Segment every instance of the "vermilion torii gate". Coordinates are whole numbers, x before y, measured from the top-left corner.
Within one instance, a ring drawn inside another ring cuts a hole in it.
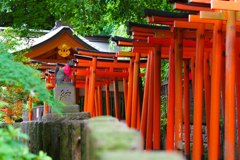
[[[90,56],[92,56],[92,61],[89,63],[79,63],[76,65],[81,66],[91,66],[91,73],[90,80],[92,82],[88,84],[91,84],[89,88],[88,106],[93,107],[91,102],[93,97],[91,93],[92,89],[93,91],[92,87],[95,85],[93,81],[95,81],[95,77],[97,72],[96,69],[96,67],[100,67],[109,68],[109,71],[113,73],[113,69],[115,68],[124,69],[125,75],[127,74],[128,75],[128,73],[126,73],[126,69],[130,68],[129,69],[130,78],[132,73],[131,71],[133,67],[133,65],[131,65],[132,62],[133,64],[133,61],[119,60],[117,60],[116,53],[112,53],[100,52],[85,50],[81,49],[77,49],[79,52],[79,54]],[[98,57],[102,57],[115,58],[113,59],[106,59],[104,60],[106,61],[101,63],[101,61],[97,62],[97,55]],[[114,79],[114,87],[117,88],[117,81],[118,80]],[[120,76],[118,75],[120,74],[115,72],[115,75],[112,74],[111,76],[116,77]],[[139,125],[140,123],[140,107],[138,107],[139,109]],[[116,92],[115,97],[116,101],[118,99],[118,95]],[[142,67],[145,67],[145,64],[140,63],[141,68]],[[115,110],[116,112],[118,109],[118,107],[116,107]],[[143,63],[146,63],[146,61],[143,61]],[[120,117],[115,116],[118,118]],[[129,61],[130,62],[130,66],[129,63]],[[126,77],[128,77],[127,76],[123,76]],[[115,105],[117,104],[116,102]],[[90,111],[91,113],[91,108]],[[103,73],[102,75],[104,75]],[[125,93],[126,95],[126,92]]]
[[[194,124],[193,147],[193,159],[201,159],[203,155],[202,124],[203,83],[205,91],[207,132],[208,142],[209,159],[221,159],[221,154],[219,136],[219,120],[221,85],[226,87],[222,91],[223,99],[226,103],[223,107],[225,126],[225,159],[234,159],[235,131],[235,79],[237,70],[240,66],[236,62],[240,62],[240,58],[235,54],[236,46],[236,37],[238,37],[240,32],[239,17],[238,10],[240,3],[236,2],[230,2],[212,1],[210,5],[185,4],[175,3],[173,8],[180,10],[199,12],[194,14],[184,13],[172,13],[153,10],[145,9],[145,15],[149,23],[169,25],[171,27],[156,26],[133,23],[128,23],[128,33],[134,39],[126,39],[119,37],[114,37],[113,40],[120,46],[129,46],[133,49],[129,52],[107,53],[77,49],[80,55],[76,55],[77,62],[76,66],[87,68],[76,69],[76,76],[83,77],[76,80],[84,84],[86,89],[86,96],[85,111],[90,111],[92,116],[96,116],[101,115],[101,102],[96,100],[96,92],[95,87],[98,83],[108,85],[109,81],[106,77],[111,77],[110,81],[114,82],[116,101],[117,99],[117,84],[118,78],[123,78],[124,84],[126,115],[126,119],[128,126],[139,129],[140,115],[140,111],[138,95],[138,88],[139,68],[146,64],[141,64],[141,58],[147,58],[147,67],[140,130],[144,138],[146,137],[146,150],[160,149],[160,105],[161,59],[169,59],[169,72],[167,130],[167,151],[182,151],[183,127],[183,111],[182,100],[184,99],[185,146],[186,159],[190,159],[190,138],[189,85],[188,68],[190,59],[193,77],[194,99]],[[239,100],[240,86],[238,82],[240,78],[237,75],[237,99]],[[117,59],[117,57],[128,57],[132,60],[125,62]],[[182,89],[183,83],[182,66],[184,60],[184,97]],[[210,3],[209,1],[201,0],[191,0],[193,2]],[[118,106],[116,106],[116,117],[119,119]],[[222,51],[226,51],[226,64],[225,65],[224,55]],[[101,77],[103,80],[97,80],[96,77]],[[174,131],[175,133],[175,147],[174,144]],[[226,68],[226,76],[223,75]],[[238,106],[238,114],[240,112],[239,105]],[[127,79],[129,83],[127,87]]]
[[[234,126],[235,115],[234,108],[235,110],[234,100],[235,96],[234,92],[235,78],[235,59],[238,60],[239,58],[235,58],[234,51],[235,53],[235,40],[238,35],[236,31],[238,30],[238,25],[235,21],[235,13],[230,11],[219,13],[219,11],[211,12],[205,12],[210,9],[202,6],[201,7],[204,11],[200,12],[200,17],[196,15],[189,15],[189,22],[198,22],[196,23],[191,23],[181,22],[173,26],[180,25],[185,23],[184,28],[192,27],[195,26],[197,30],[197,35],[199,35],[199,42],[197,39],[197,46],[199,50],[196,54],[196,69],[195,79],[199,81],[195,83],[195,102],[194,109],[195,107],[194,116],[194,140],[193,153],[194,159],[200,159],[201,157],[201,121],[202,120],[201,113],[202,92],[203,66],[203,51],[201,51],[206,45],[204,47],[204,38],[203,38],[206,34],[206,29],[213,30],[213,55],[210,54],[212,58],[211,62],[212,79],[211,92],[211,96],[210,103],[208,102],[208,106],[211,106],[211,109],[207,109],[208,111],[207,115],[208,119],[208,132],[210,131],[210,135],[208,134],[209,152],[209,159],[215,159],[220,158],[219,155],[220,151],[218,147],[219,147],[219,136],[215,136],[219,134],[219,119],[220,97],[220,90],[221,70],[222,54],[221,50],[225,50],[225,46],[223,42],[221,37],[225,40],[225,36],[221,36],[223,32],[225,29],[226,31],[226,52],[229,52],[229,55],[226,54],[226,79],[227,80],[222,79],[223,87],[226,80],[226,83],[226,99],[224,98],[226,106],[224,113],[225,113],[224,119],[225,123],[225,133],[227,132],[225,137],[225,141],[227,146],[225,152],[226,150],[225,159],[233,159],[235,155],[234,154],[234,150],[235,140],[234,131],[235,127]],[[212,1],[212,8],[216,9],[220,9],[237,10],[238,3],[232,2],[220,2]],[[211,21],[200,19],[201,18],[215,19],[217,21]],[[195,8],[195,12],[200,9],[196,7],[191,9],[192,12]],[[207,25],[203,23],[214,23],[214,25]],[[228,22],[223,21],[221,25],[221,20],[225,20]],[[223,98],[224,96],[224,88],[223,90]],[[180,8],[180,6],[174,5]],[[185,5],[183,8],[187,6]],[[204,69],[205,72],[205,66]],[[237,84],[238,87],[238,81]]]

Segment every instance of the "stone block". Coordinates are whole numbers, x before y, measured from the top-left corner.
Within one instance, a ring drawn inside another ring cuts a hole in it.
[[[77,104],[76,103],[75,88],[75,86],[73,86],[66,84],[57,84],[55,88],[53,90],[55,99],[59,99],[58,100],[63,102],[67,105]]]
[[[83,120],[83,123],[81,125],[81,132],[82,130],[81,135],[81,160],[86,160],[86,127],[88,123],[89,120]]]
[[[38,145],[37,140],[38,142],[37,138],[38,138],[37,134],[38,136],[38,122],[37,121],[33,121],[33,129],[32,127],[33,131],[33,135],[31,136],[33,136],[32,143],[32,153],[37,154],[38,153],[37,149]]]
[[[68,128],[69,120],[63,120],[60,124],[60,160],[69,160],[69,153],[70,155],[69,151],[68,140],[69,142],[68,137],[69,139],[68,132]]]
[[[66,119],[73,120],[80,120],[89,119],[90,117],[90,113],[88,112],[78,112],[76,113],[64,113],[60,115],[55,113],[46,114],[42,116],[42,120],[45,121],[49,121],[62,120]]]
[[[38,129],[37,136],[37,149],[36,147],[37,155],[41,149],[42,151],[43,149],[43,141],[42,137],[43,127],[43,121],[39,121],[37,124],[37,131]]]
[[[80,108],[79,105],[75,104],[71,104],[73,105],[60,106],[59,109],[61,112],[62,113],[73,113],[80,112]],[[51,109],[51,113],[57,113],[53,111],[55,110]]]
[[[27,134],[26,128],[27,122],[22,122],[20,123],[21,133],[23,133]],[[27,140],[20,138],[20,142],[24,144],[27,144]]]
[[[25,133],[25,126],[26,122],[21,122],[20,125],[21,132],[20,130],[21,133]],[[22,143],[24,143],[24,139],[20,138],[19,141]]]
[[[12,124],[14,128],[15,129],[20,128],[20,123],[14,123]]]
[[[46,154],[47,153],[48,156],[51,156],[51,144],[52,146],[51,137],[51,126],[52,122],[50,121],[44,121],[43,124],[42,136],[43,146],[43,150]]]
[[[56,121],[52,121],[51,128],[51,141],[53,145],[51,147],[51,152],[52,150],[51,156],[53,160],[59,160],[60,158],[60,125],[62,121],[63,120],[58,120]]]
[[[29,121],[27,122],[26,123],[25,128],[25,132],[29,137],[29,140],[24,141],[26,142],[25,143],[29,148],[29,142],[30,138],[29,133],[29,129],[30,125]]]
[[[182,155],[174,153],[160,152],[141,152],[123,151],[111,151],[113,152],[107,151],[109,152],[103,153],[99,160],[185,160],[185,159]]]
[[[27,123],[28,128],[28,132],[29,140],[28,142],[29,152],[33,153],[34,137],[35,136],[34,133],[34,126],[33,128],[35,121],[31,121]]]
[[[20,128],[20,123],[14,123],[12,124],[14,128],[15,129]],[[14,137],[13,140],[20,141],[20,138],[18,137]],[[21,132],[20,130],[19,132]]]
[[[95,117],[88,120],[90,122],[118,122],[118,119],[114,117],[110,116],[98,116],[100,117]]]
[[[130,129],[121,123],[119,122],[101,122],[103,123],[96,122],[90,123],[90,121],[86,128],[86,160],[99,160],[102,154],[107,151],[124,150],[139,151],[143,150],[143,143],[142,138],[139,132],[135,131],[137,130]]]
[[[81,120],[72,120],[68,125],[68,134],[69,136],[68,141],[69,139],[68,143],[69,147],[68,146],[69,150],[69,160],[77,160],[81,159],[81,126],[83,123],[83,121]]]

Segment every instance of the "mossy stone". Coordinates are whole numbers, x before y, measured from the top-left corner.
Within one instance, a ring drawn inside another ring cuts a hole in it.
[[[51,137],[51,126],[52,122],[50,121],[44,121],[43,124],[42,136],[43,146],[43,150],[46,154],[47,153],[48,156],[51,156],[51,144],[52,146]]]
[[[159,152],[141,152],[123,151],[110,151],[103,153],[99,160],[184,160],[184,157],[182,155],[174,153],[169,153],[161,151]]]
[[[52,121],[51,128],[51,143],[52,141],[51,150],[52,151],[51,156],[53,160],[59,160],[60,158],[60,125],[62,121],[63,120],[60,120],[56,121]]]
[[[83,123],[83,121],[81,120],[73,120],[69,122],[68,127],[68,132],[69,138],[68,140],[69,144],[68,142],[69,148],[69,160],[72,160],[81,159],[81,126]]]
[[[69,160],[69,156],[70,152],[69,154],[68,141],[69,141],[68,138],[69,138],[68,133],[68,128],[69,120],[63,120],[60,125],[60,160]]]
[[[88,112],[77,112],[75,113],[64,113],[60,115],[55,113],[51,113],[43,115],[42,118],[43,121],[47,121],[62,120],[66,119],[73,120],[80,120],[89,119],[90,117],[90,113]]]
[[[43,121],[38,121],[37,126],[37,145],[38,143],[36,150],[37,155],[41,149],[42,151],[43,149],[43,142],[42,138],[43,126]]]

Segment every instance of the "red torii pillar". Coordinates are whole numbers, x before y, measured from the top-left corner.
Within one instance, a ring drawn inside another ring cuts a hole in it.
[[[210,19],[215,19],[222,15],[223,19],[220,20],[227,20],[226,29],[226,75],[225,77],[226,83],[225,112],[225,146],[226,144],[225,151],[225,159],[230,160],[230,159],[234,159],[235,155],[235,86],[236,58],[235,54],[236,50],[236,12],[234,11],[230,11],[231,9],[235,10],[240,7],[239,3],[235,3],[234,1],[230,1],[222,3],[223,2],[218,2],[212,1],[211,6],[213,7],[211,8],[222,9],[227,9],[227,16],[224,15],[224,13],[211,13],[208,15],[204,15],[204,12],[200,13],[203,17],[202,18]],[[211,143],[210,144],[211,150],[212,150],[217,147]],[[212,153],[215,153],[212,157],[213,159],[217,159],[215,152]],[[219,118],[218,121],[216,116],[216,118],[217,124],[219,124]],[[212,128],[210,134],[212,135],[214,131],[213,132]],[[212,15],[216,16],[213,18]],[[211,113],[212,115],[212,110]]]

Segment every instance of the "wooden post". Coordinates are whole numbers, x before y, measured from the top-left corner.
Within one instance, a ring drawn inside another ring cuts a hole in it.
[[[173,151],[174,149],[174,124],[175,106],[175,62],[174,45],[174,39],[171,39],[171,44],[169,50],[169,70],[168,87],[168,105],[167,122],[167,139],[166,150],[169,151]]]
[[[49,112],[49,106],[44,100],[44,111],[43,115],[50,113]],[[49,89],[48,90],[51,88],[48,88],[48,84],[50,83],[50,80],[47,76],[45,79],[46,86],[45,84],[45,89]]]
[[[30,95],[28,103],[29,115],[29,121],[32,121],[32,102],[31,97]]]
[[[237,112],[238,128],[238,144],[240,144],[240,122],[239,124],[240,120],[240,74],[236,74],[236,85],[237,101]],[[237,44],[236,57],[236,73],[238,73],[238,69],[240,69],[240,46],[238,45]],[[238,37],[237,42],[238,44],[240,40],[240,39]],[[240,147],[238,149],[240,152]]]
[[[192,81],[192,87],[193,93],[193,97],[194,99],[194,95],[195,91],[194,93],[195,89],[195,57],[192,57],[191,60],[191,67]]]
[[[137,130],[140,130],[140,99],[139,90],[138,93],[138,100],[137,104],[138,102],[137,115]]]
[[[118,81],[117,77],[115,77],[114,82],[114,92],[115,106],[115,116],[119,121],[120,119],[120,115],[119,102],[119,98],[118,85]]]
[[[214,25],[214,45],[212,57],[212,65],[211,82],[212,80],[211,89],[211,103],[210,118],[211,116],[210,126],[209,149],[209,159],[217,160],[218,158],[219,137],[219,114],[215,114],[220,112],[220,92],[221,72],[221,67],[222,47],[222,22],[220,21],[216,21]]]
[[[226,64],[225,57],[225,51],[223,51],[222,55],[221,70],[221,80],[222,94],[223,111],[223,115],[224,129],[225,127],[225,103],[226,105],[225,100],[225,90],[226,88],[225,79],[226,67],[225,69]]]
[[[198,85],[195,85],[194,102],[194,122],[193,141],[193,156],[195,160],[201,160],[202,134],[202,117],[203,89],[203,65],[204,47],[204,43],[205,39],[204,32],[204,24],[202,23],[198,23],[197,34],[197,39],[196,58],[196,62],[195,79],[195,83]]]
[[[98,93],[97,95],[98,92],[96,88],[95,90],[95,106],[96,116],[99,116],[99,108],[98,97]]]
[[[150,53],[148,56],[147,62],[147,66],[145,80],[144,94],[143,99],[143,104],[142,111],[141,122],[140,131],[142,135],[144,143],[145,141],[146,133],[147,119],[148,103],[148,99],[149,85],[150,69]]]
[[[124,93],[124,100],[125,104],[124,102],[125,106],[125,119],[127,116],[127,100],[128,88],[127,81],[127,77],[123,77]],[[126,71],[125,70],[125,72],[126,72]]]
[[[85,82],[85,92],[84,105],[84,112],[87,112],[88,110],[88,98],[89,84],[89,77],[87,74]]]
[[[189,90],[189,60],[187,59],[185,60],[184,61],[184,120],[185,136],[185,156],[187,160],[190,160],[190,112],[189,95],[190,97]]]
[[[90,98],[89,101],[89,108],[90,108],[89,110],[91,114],[91,118],[92,116],[94,105],[94,97],[95,93],[94,95],[95,90],[95,86],[96,72],[97,61],[97,57],[94,56],[92,60],[91,75],[91,87],[89,97]]]
[[[130,128],[131,124],[131,118],[132,102],[132,97],[133,81],[133,68],[134,58],[132,57],[130,61],[129,72],[129,80],[128,84],[129,83],[128,89],[127,108],[127,112],[126,123]]]
[[[210,110],[211,98],[210,85],[209,68],[209,59],[207,55],[209,54],[206,51],[204,54],[204,81],[205,97],[205,105],[206,117],[207,133],[207,142],[209,146],[210,127]]]
[[[106,86],[106,106],[107,116],[110,116],[110,106],[109,93],[109,84],[107,81]]]
[[[140,56],[139,54],[141,53],[136,53],[134,64],[134,68],[133,85],[132,102],[132,109],[131,124],[131,128],[137,128],[137,120],[138,104],[138,99],[139,83],[139,68]]]
[[[183,29],[178,28],[176,29],[175,50],[175,104],[176,108],[175,121],[175,149],[179,151],[182,151],[183,149],[182,139],[183,129],[182,130],[183,124],[183,119],[182,100],[182,69],[183,51]]]
[[[234,160],[235,154],[235,58],[236,38],[236,12],[234,11],[228,11],[228,20],[226,26],[226,78],[226,99],[225,104],[226,102],[225,109],[226,118],[225,123],[225,158],[223,159],[230,160]]]
[[[153,109],[154,113],[153,126],[153,149],[156,150],[160,150],[160,131],[161,107],[161,47],[160,45],[156,45],[155,47],[154,54],[154,92],[154,102]]]
[[[148,103],[148,113],[147,124],[147,128],[146,145],[146,150],[152,150],[152,145],[153,129],[153,90],[154,86],[151,84],[154,84],[154,66],[153,51],[151,51],[150,56],[150,73],[149,86]]]
[[[104,115],[102,113],[102,92],[100,84],[98,87],[98,98],[99,112],[99,116],[100,116]]]

